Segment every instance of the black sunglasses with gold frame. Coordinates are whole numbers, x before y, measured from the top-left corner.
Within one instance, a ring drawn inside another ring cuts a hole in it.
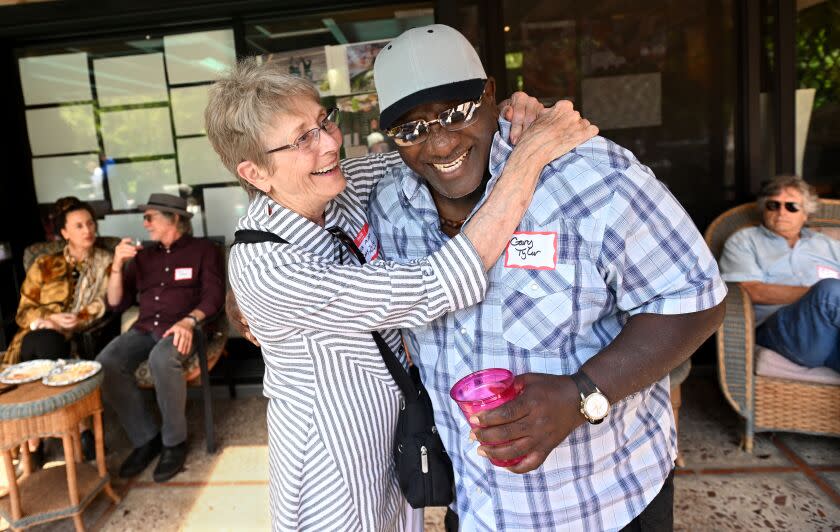
[[[791,213],[796,213],[802,210],[802,206],[797,202],[780,202],[776,200],[766,200],[765,203],[765,209],[768,211],[774,212],[779,211],[783,204],[785,210]]]

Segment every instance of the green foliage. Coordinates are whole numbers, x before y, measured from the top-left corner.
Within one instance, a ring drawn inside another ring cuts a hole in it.
[[[840,103],[840,30],[840,0],[829,0],[799,12],[797,19],[797,75],[800,88],[816,88],[814,105],[815,110],[829,103]]]
[[[523,52],[507,52],[505,56],[506,69],[510,70],[521,69],[523,64]]]

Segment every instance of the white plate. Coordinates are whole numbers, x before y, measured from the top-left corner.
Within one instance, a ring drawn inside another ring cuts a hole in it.
[[[0,382],[7,384],[19,384],[31,382],[42,379],[45,376],[56,366],[56,360],[38,359],[12,365],[4,369],[0,374]]]
[[[101,370],[101,364],[95,361],[83,360],[84,361],[73,362],[57,365],[51,372],[42,378],[42,383],[48,386],[63,386],[76,383],[86,379],[95,374]]]

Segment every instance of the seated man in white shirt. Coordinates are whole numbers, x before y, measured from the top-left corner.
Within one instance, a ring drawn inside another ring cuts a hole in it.
[[[811,186],[797,176],[778,176],[764,187],[757,201],[758,208],[762,211],[763,225],[742,229],[731,236],[725,245],[720,264],[724,280],[740,283],[749,294],[755,308],[756,343],[779,353],[797,364],[810,368],[824,366],[840,372],[840,242],[804,227],[809,214],[816,210],[817,197]]]

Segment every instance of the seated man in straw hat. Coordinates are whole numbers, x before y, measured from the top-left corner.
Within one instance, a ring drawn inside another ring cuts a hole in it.
[[[104,369],[103,398],[116,412],[134,448],[119,470],[120,477],[131,477],[141,473],[157,455],[162,454],[153,475],[156,482],[165,482],[182,470],[186,455],[187,429],[185,411],[186,385],[181,364],[194,350],[193,329],[201,320],[218,312],[224,301],[223,267],[220,253],[210,241],[192,238],[191,215],[186,209],[186,201],[178,196],[154,193],[146,204],[138,207],[143,213],[143,223],[155,245],[147,247],[133,245],[131,238],[124,238],[116,248],[107,291],[107,305],[118,312],[139,301],[139,318],[132,328],[109,343],[97,357]],[[134,370],[147,358],[149,363],[162,420],[160,429],[134,381]]]

